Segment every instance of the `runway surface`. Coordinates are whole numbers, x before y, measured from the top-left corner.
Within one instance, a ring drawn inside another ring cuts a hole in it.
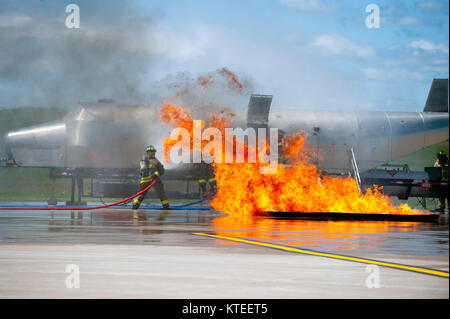
[[[172,211],[103,209],[96,211],[73,212],[69,211],[0,211],[0,298],[28,297],[71,298],[93,297],[100,298],[342,298],[448,298],[448,279],[409,271],[379,267],[379,288],[368,288],[371,272],[367,264],[301,254],[192,234],[202,233],[243,239],[340,255],[353,256],[440,270],[448,273],[448,224],[407,222],[380,222],[288,220],[277,218],[234,218],[211,211],[180,210]],[[68,275],[65,266],[74,264],[80,267],[80,288],[67,288],[65,282]]]

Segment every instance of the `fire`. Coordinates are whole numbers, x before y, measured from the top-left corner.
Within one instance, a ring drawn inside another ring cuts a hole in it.
[[[194,120],[189,109],[183,107],[168,104],[163,106],[156,112],[161,118],[163,122],[174,128],[184,128],[190,133],[191,141],[190,149],[193,150],[193,139]],[[226,110],[222,110],[219,115],[211,114],[207,114],[208,120],[208,125],[205,125],[205,121],[202,121],[201,129],[208,128],[217,128],[224,136],[225,128],[230,127],[232,120],[233,122],[234,114]],[[179,141],[166,138],[164,141],[163,149],[164,159],[166,162],[170,162],[169,154],[172,147]],[[202,148],[211,141],[201,139],[201,150]],[[222,146],[222,141],[216,141],[212,140],[211,143],[218,142]],[[171,103],[171,99],[167,99],[165,103]],[[204,154],[207,155],[215,155],[213,154]],[[241,141],[237,141],[238,144]],[[221,154],[224,154],[223,150]]]
[[[235,74],[231,71],[224,67],[223,69],[218,70],[218,72],[228,78],[228,86],[230,89],[234,89],[240,92],[242,91],[243,87],[243,86],[238,80]]]
[[[306,142],[307,134],[303,131],[283,137],[281,142],[282,148],[281,152],[287,159],[289,164],[278,163],[278,168],[274,174],[261,174],[260,168],[267,164],[258,162],[254,163],[226,163],[217,161],[213,163],[217,184],[219,190],[210,203],[217,210],[235,216],[245,216],[259,214],[272,211],[287,212],[331,212],[366,213],[417,214],[421,212],[412,209],[406,204],[395,207],[389,197],[383,194],[380,187],[374,185],[373,189],[369,189],[364,193],[360,192],[356,180],[351,177],[339,176],[341,177],[323,176],[311,162],[312,152],[308,147]],[[189,109],[179,106],[172,105],[172,99],[166,99],[158,113],[162,121],[170,126],[184,128],[193,136],[193,118]],[[202,122],[202,128],[218,128],[223,134],[226,127],[230,127],[233,120],[233,114],[225,110],[218,114],[207,114],[207,120]],[[241,91],[242,86],[233,73],[224,68],[217,72],[229,78],[228,86]],[[170,150],[178,141],[167,138],[164,141],[164,160],[169,163]],[[205,90],[213,81],[214,75],[208,74],[197,81]],[[201,148],[211,141],[201,140]],[[233,141],[235,146],[244,141]],[[246,154],[248,154],[247,144],[245,144]],[[191,138],[191,150],[193,150],[192,144],[193,138]],[[221,155],[225,156],[224,148]]]
[[[323,176],[310,161],[308,154],[309,150],[306,145],[306,132],[300,132],[282,139],[282,153],[291,161],[291,165],[279,164],[277,170],[274,174],[262,175],[259,170],[260,163],[252,164],[214,164],[216,177],[219,189],[211,204],[217,210],[236,216],[244,216],[273,211],[286,212],[332,212],[365,213],[415,214],[420,213],[404,204],[397,207],[393,205],[389,197],[381,193],[381,188],[374,185],[374,189],[368,189],[364,194],[359,191],[356,180],[351,177],[341,177]]]
[[[229,89],[234,90],[240,92],[242,92],[243,88],[243,86],[239,81],[236,75],[231,71],[224,67],[224,68],[220,69],[213,73],[209,73],[198,77],[197,80],[197,84],[201,86],[205,92],[214,82],[214,78],[218,75],[224,76],[227,80],[227,84]]]
[[[170,104],[164,106],[156,112],[161,118],[164,123],[168,124],[172,124],[176,127],[186,128],[191,133],[193,130],[193,121],[190,112],[187,108],[174,106]],[[178,141],[167,138],[164,141],[163,150],[163,154],[165,162],[170,162],[169,155],[171,149]],[[169,104],[170,100],[169,100],[164,101]],[[192,150],[192,144],[191,147]]]

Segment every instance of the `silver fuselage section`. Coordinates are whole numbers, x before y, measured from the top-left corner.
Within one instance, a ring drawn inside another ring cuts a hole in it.
[[[5,136],[5,144],[14,157],[22,166],[37,167],[104,168],[137,168],[146,145],[153,144],[161,151],[164,138],[169,137],[170,130],[168,126],[162,123],[154,108],[143,106],[127,106],[112,104],[96,104],[77,108],[60,121],[53,122],[9,132]],[[364,171],[389,162],[448,139],[448,113],[430,112],[425,113],[326,111],[282,109],[271,109],[268,119],[268,126],[284,130],[287,134],[305,130],[308,135],[308,146],[317,152],[318,156],[313,160],[319,169],[329,172],[347,172],[351,170],[350,161],[350,149],[354,151],[359,170]],[[245,127],[247,123],[247,109],[243,107],[232,111],[235,115],[234,127]]]
[[[350,171],[350,149],[354,150],[359,170],[364,171],[400,158],[429,146],[445,141],[449,138],[448,113],[432,112],[360,112],[338,111],[307,111],[303,110],[297,112],[272,110],[269,119],[269,127],[277,127],[289,134],[304,129],[308,134],[308,142],[310,147],[319,154],[315,160],[319,169],[331,172]]]

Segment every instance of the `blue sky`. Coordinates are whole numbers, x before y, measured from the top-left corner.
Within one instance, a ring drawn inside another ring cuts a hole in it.
[[[254,93],[274,94],[273,106],[312,109],[333,108],[359,110],[413,111],[422,110],[432,78],[448,78],[448,26],[449,8],[448,1],[428,0],[396,1],[331,1],[323,0],[173,1],[71,1],[64,4],[57,1],[25,1],[18,5],[13,1],[4,0],[6,5],[0,14],[0,44],[10,47],[22,42],[5,35],[23,28],[27,23],[35,26],[26,37],[22,32],[18,36],[25,43],[34,45],[26,61],[40,60],[37,64],[28,62],[31,71],[21,69],[16,74],[14,67],[23,62],[14,57],[14,65],[8,65],[9,55],[15,55],[12,49],[2,55],[0,65],[0,105],[4,107],[32,103],[70,103],[70,99],[93,99],[95,94],[112,95],[123,88],[119,83],[106,81],[105,86],[112,87],[111,92],[105,87],[90,91],[79,82],[99,82],[103,79],[120,78],[132,89],[134,84],[143,90],[171,74],[186,72],[193,76],[226,67],[252,82]],[[67,70],[66,64],[75,59],[65,60],[68,52],[74,53],[74,42],[51,40],[60,37],[74,37],[81,43],[78,57],[86,59],[103,57],[104,61],[94,75],[72,75],[79,71],[75,68]],[[64,6],[69,3],[76,3],[80,6],[81,26],[76,37],[73,30],[60,30],[60,21],[65,20]],[[365,24],[367,5],[372,3],[380,7],[380,29],[368,29]],[[114,53],[91,54],[89,50],[97,50],[99,43],[112,36],[116,39],[101,48],[115,49]],[[60,79],[64,74],[74,89],[66,94]],[[53,92],[59,98],[48,102],[47,90]],[[117,73],[118,68],[130,71],[129,74]],[[83,37],[96,39],[95,43],[85,41]],[[106,65],[116,65],[113,71]],[[43,87],[33,78],[39,79]]]

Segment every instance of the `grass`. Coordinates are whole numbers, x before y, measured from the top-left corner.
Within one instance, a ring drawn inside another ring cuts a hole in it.
[[[437,158],[436,156],[439,151],[444,150],[448,155],[449,149],[449,140],[429,147],[399,159],[392,162],[392,164],[403,164],[407,163],[410,167],[411,170],[424,170],[425,167],[433,166]]]
[[[45,168],[4,168],[0,170],[0,201],[47,201],[53,193],[59,202],[71,201],[71,178],[56,179],[52,181],[49,177],[49,169]],[[96,198],[83,196],[81,201],[98,202],[103,202],[107,203],[116,202],[124,198]],[[159,199],[147,196],[144,203],[151,204],[160,205]],[[90,190],[90,179],[84,179],[84,193],[88,194]],[[185,199],[171,199],[172,204],[191,202],[191,200]],[[166,184],[166,188],[174,188],[174,184],[172,180],[171,182]],[[74,198],[76,201],[78,197],[76,190]]]

